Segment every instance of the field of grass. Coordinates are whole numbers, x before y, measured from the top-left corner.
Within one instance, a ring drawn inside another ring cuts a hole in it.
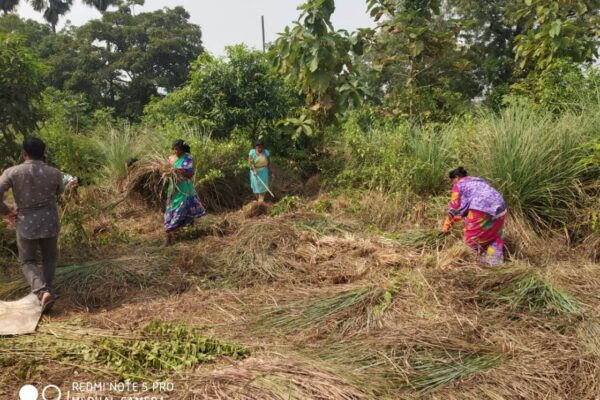
[[[17,391],[24,383],[61,384],[64,391],[74,382],[172,382],[174,390],[163,394],[167,399],[517,399],[592,399],[600,396],[600,296],[600,266],[561,239],[521,244],[521,253],[503,267],[482,267],[461,244],[459,231],[443,239],[436,235],[438,204],[436,199],[403,213],[371,192],[372,204],[380,204],[378,219],[369,222],[367,205],[349,195],[329,196],[313,200],[295,198],[250,214],[244,210],[209,215],[182,233],[174,247],[161,248],[161,215],[136,198],[115,204],[114,196],[90,188],[81,195],[94,197],[93,207],[68,211],[77,212],[78,224],[65,224],[61,263],[55,283],[62,296],[53,311],[42,319],[37,335],[0,339],[0,398],[17,398]],[[18,297],[27,290],[13,256],[6,256],[0,280],[0,300]],[[83,247],[74,233],[82,229],[89,240]],[[10,248],[10,231],[2,228],[2,243]],[[162,394],[150,388],[136,395]],[[510,231],[508,243],[521,242]],[[91,209],[95,206],[102,210],[101,217]],[[94,395],[118,394],[100,391]]]

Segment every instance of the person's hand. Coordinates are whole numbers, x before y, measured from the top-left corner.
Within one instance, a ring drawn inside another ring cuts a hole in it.
[[[447,234],[449,233],[451,228],[453,224],[453,219],[449,216],[445,219],[444,224],[442,229],[442,233]]]
[[[12,227],[16,226],[17,219],[18,215],[16,211],[17,210],[12,209],[9,213],[4,216],[4,218]]]

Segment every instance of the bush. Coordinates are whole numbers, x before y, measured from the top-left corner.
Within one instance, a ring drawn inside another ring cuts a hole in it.
[[[367,121],[359,114],[354,114],[343,127],[341,137],[330,137],[328,144],[332,157],[321,164],[326,178],[337,186],[384,191],[410,191],[420,194],[437,194],[447,188],[446,173],[456,162],[458,151],[454,151],[459,145],[457,131],[458,123],[421,127],[408,125],[408,123],[381,123],[373,120]]]

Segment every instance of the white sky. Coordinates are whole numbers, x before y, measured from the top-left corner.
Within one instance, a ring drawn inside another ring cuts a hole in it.
[[[290,25],[300,15],[296,7],[304,1],[298,0],[146,0],[146,4],[142,7],[136,7],[135,12],[150,11],[166,7],[182,6],[191,14],[191,22],[200,25],[203,33],[203,41],[205,48],[212,53],[221,55],[225,46],[242,43],[257,49],[262,49],[262,41],[260,19],[261,15],[265,15],[266,34],[267,42],[274,41],[286,25]],[[336,29],[354,30],[358,28],[374,26],[372,21],[366,13],[366,0],[337,0],[333,22]],[[100,13],[90,7],[83,5],[80,0],[75,0],[72,11],[59,21],[59,30],[69,19],[73,25],[80,25],[91,19],[100,18]],[[21,17],[29,18],[44,22],[41,13],[35,12],[25,0],[21,0],[18,12]]]

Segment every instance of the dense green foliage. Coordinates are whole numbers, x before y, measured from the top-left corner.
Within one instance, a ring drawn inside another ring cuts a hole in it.
[[[219,59],[207,55],[201,57],[193,64],[188,83],[184,87],[167,97],[146,107],[147,121],[158,125],[170,122],[175,122],[198,126],[220,138],[226,137],[236,132],[250,138],[273,135],[276,124],[287,115],[290,109],[298,103],[284,81],[273,72],[266,56],[262,53],[250,50],[243,46],[236,46],[227,49],[226,59]]]
[[[335,10],[335,0],[311,0],[298,7],[302,14],[292,28],[287,27],[278,39],[273,52],[275,63],[279,71],[286,79],[294,84],[306,99],[306,104],[312,112],[327,120],[351,108],[359,107],[365,94],[366,89],[359,79],[355,66],[355,57],[362,55],[364,45],[362,32],[351,34],[345,31],[336,31],[331,22],[331,17]]]
[[[43,89],[43,80],[44,68],[31,50],[25,46],[22,39],[18,36],[11,34],[0,34],[0,168],[13,161],[18,151],[16,147],[16,141],[34,130],[40,117],[41,105],[41,93]]]

